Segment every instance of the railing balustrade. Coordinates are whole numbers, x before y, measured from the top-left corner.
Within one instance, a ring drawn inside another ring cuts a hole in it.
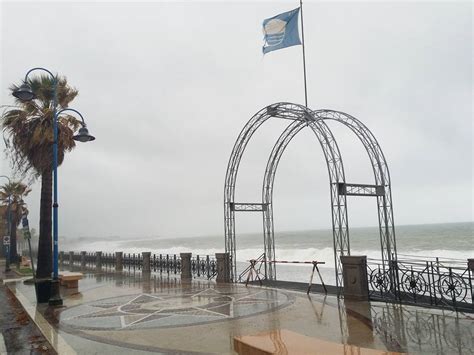
[[[206,277],[209,279],[213,278],[217,273],[217,268],[216,259],[208,255],[204,257],[197,256],[191,258],[191,273],[196,277]]]
[[[474,272],[468,266],[466,262],[455,260],[442,260],[435,258],[428,260],[406,258],[393,261],[391,265],[384,265],[380,260],[368,259],[367,268],[370,298],[374,300],[392,300],[409,304],[425,304],[442,308],[452,308],[459,310],[474,311],[474,295],[473,282]]]
[[[180,255],[172,254],[152,254],[150,257],[150,271],[155,273],[176,275],[181,273],[181,259]],[[217,263],[214,257],[208,255],[206,256],[197,256],[191,259],[191,263],[192,273],[193,277],[203,277],[211,279],[215,277],[217,273]],[[144,260],[141,253],[123,253],[122,260],[123,270],[128,272],[143,271],[143,266]],[[117,258],[115,253],[102,253],[100,259],[101,270],[106,272],[111,271],[115,271],[117,264]],[[63,265],[72,268],[82,267],[82,256],[80,252],[74,252],[73,257],[73,263],[70,265],[70,256],[69,252],[61,253],[63,260]],[[85,268],[94,270],[97,266],[97,256],[95,252],[87,252],[84,256]]]

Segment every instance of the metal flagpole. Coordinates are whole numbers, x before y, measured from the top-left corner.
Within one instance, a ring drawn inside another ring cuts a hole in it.
[[[304,32],[303,13],[303,5],[302,0],[300,0],[301,21],[302,37],[302,43],[303,59],[303,63],[304,83],[305,104],[306,108],[308,106],[307,99],[307,85],[306,72],[305,53],[305,47]]]

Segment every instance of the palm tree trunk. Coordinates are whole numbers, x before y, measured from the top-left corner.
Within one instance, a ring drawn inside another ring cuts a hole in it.
[[[41,180],[41,192],[40,215],[40,224],[38,248],[37,267],[36,278],[50,278],[52,271],[52,172],[50,168],[42,173]]]
[[[11,214],[11,220],[12,222],[11,226],[10,239],[11,237],[10,262],[12,263],[16,263],[18,259],[17,250],[17,230],[18,222],[16,214],[12,211]]]

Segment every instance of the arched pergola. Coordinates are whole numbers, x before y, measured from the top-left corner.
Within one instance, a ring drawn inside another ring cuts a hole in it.
[[[377,196],[378,205],[382,258],[390,262],[396,254],[390,187],[390,178],[384,156],[374,136],[360,121],[342,112],[327,110],[312,111],[304,106],[291,103],[278,103],[266,107],[255,114],[247,123],[239,135],[233,149],[227,169],[224,192],[225,248],[231,256],[232,262],[231,275],[236,282],[236,251],[235,212],[248,211],[263,213],[265,265],[265,276],[269,279],[276,279],[276,272],[274,264],[275,254],[273,211],[273,187],[275,174],[281,157],[290,141],[304,128],[308,126],[315,134],[323,151],[328,171],[331,203],[334,251],[336,270],[336,282],[338,286],[343,286],[341,256],[350,255],[350,250],[347,207],[347,195]],[[263,181],[262,202],[239,203],[235,201],[235,189],[238,170],[242,156],[249,141],[257,129],[270,118],[277,119],[286,119],[292,121],[282,133],[275,144],[268,160]],[[334,136],[324,121],[328,119],[332,119],[347,125],[359,138],[368,152],[374,171],[375,185],[346,183],[342,158]]]

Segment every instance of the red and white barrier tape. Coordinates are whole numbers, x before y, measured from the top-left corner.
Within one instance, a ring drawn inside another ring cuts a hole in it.
[[[313,261],[270,261],[269,262],[277,263],[281,263],[298,264],[325,264],[325,262]]]
[[[279,263],[296,264],[325,264],[325,262],[313,261],[267,261],[270,263]],[[249,262],[255,262],[258,260],[249,260]],[[263,263],[263,260],[262,261]]]

